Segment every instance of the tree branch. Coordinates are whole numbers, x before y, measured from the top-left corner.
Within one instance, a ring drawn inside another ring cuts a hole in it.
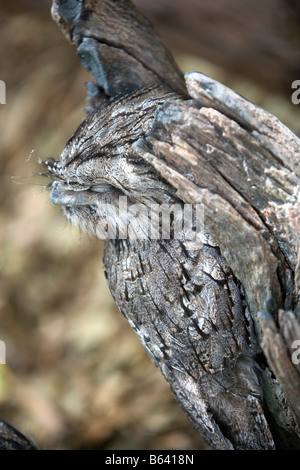
[[[68,40],[77,47],[77,53],[81,60],[84,67],[91,71],[96,83],[104,92],[107,97],[112,97],[120,93],[131,92],[151,83],[159,81],[166,84],[175,91],[185,95],[186,91],[183,77],[170,54],[166,49],[151,25],[136,9],[129,0],[120,0],[116,2],[105,0],[98,2],[90,0],[78,0],[66,1],[54,0],[52,8],[52,16],[59,25]]]

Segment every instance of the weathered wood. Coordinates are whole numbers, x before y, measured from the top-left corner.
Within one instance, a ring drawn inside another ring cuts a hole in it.
[[[216,236],[222,250],[239,278],[249,291],[248,301],[256,313],[271,299],[276,310],[281,301],[282,291],[276,272],[278,268],[282,270],[284,279],[289,282],[291,269],[296,272],[299,264],[298,244],[299,224],[297,217],[299,190],[299,168],[300,154],[299,139],[273,116],[244,99],[219,83],[199,73],[187,74],[187,86],[191,96],[197,101],[180,103],[169,101],[157,113],[152,130],[144,140],[135,145],[147,160],[156,167],[170,183],[177,187],[181,197],[188,202],[205,201],[207,222],[211,234]],[[294,287],[293,283],[285,289],[285,302],[290,302]],[[152,157],[146,149],[145,143],[154,150]],[[235,246],[239,246],[239,257],[236,256]]]
[[[19,431],[9,424],[2,420],[0,420],[0,450],[38,450],[36,443],[24,435]]]
[[[205,206],[205,226],[245,289],[245,295],[270,367],[285,391],[295,415],[299,416],[299,388],[297,379],[291,382],[291,376],[297,377],[291,359],[291,338],[283,340],[276,332],[276,325],[258,320],[258,311],[266,309],[276,320],[278,309],[293,309],[299,320],[299,186],[300,140],[276,118],[241,97],[219,83],[199,73],[187,74],[187,89],[195,101],[183,102],[168,100],[157,113],[152,128],[146,137],[134,144],[134,148],[165,177],[168,182],[177,188],[179,198],[190,203],[202,202]],[[278,385],[265,370],[265,395],[275,416],[278,409],[286,409],[286,402]],[[298,432],[292,412],[281,416],[280,424],[289,433],[294,428],[292,441],[296,441]],[[281,310],[280,324],[296,325],[295,317],[292,323],[287,320],[292,315]],[[295,329],[293,340],[299,338]],[[279,355],[282,359],[275,365]],[[285,442],[288,436],[281,436]]]
[[[112,5],[111,0],[104,0],[97,2],[92,1],[79,1],[67,2],[53,1],[52,14],[54,19],[60,26],[68,40],[77,47],[77,52],[83,64],[92,74],[98,86],[103,89],[106,96],[111,97],[123,92],[130,92],[156,81],[164,82],[176,91],[182,94],[186,94],[185,86],[183,78],[173,59],[155,32],[151,24],[126,0],[119,0]]]
[[[300,427],[300,362],[298,357],[300,346],[300,327],[298,322],[292,312],[286,312],[280,309],[279,314],[279,327],[278,329],[271,315],[266,312],[259,312],[259,319],[263,332],[263,338],[262,347],[271,368],[281,384],[285,395],[293,411]],[[293,362],[293,354],[296,354]]]

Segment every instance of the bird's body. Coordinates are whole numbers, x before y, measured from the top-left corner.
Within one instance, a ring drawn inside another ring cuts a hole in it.
[[[105,240],[104,268],[111,292],[121,311],[135,330],[150,357],[166,378],[179,403],[208,443],[219,449],[272,449],[274,444],[264,413],[260,371],[255,359],[259,351],[251,317],[243,293],[243,288],[233,274],[218,248],[204,231],[200,237],[201,244],[192,244],[184,231],[174,236],[175,219],[171,219],[171,235],[168,239],[135,236],[136,230],[125,232],[129,222],[120,211],[115,211],[121,197],[126,197],[127,209],[139,204],[149,210],[155,205],[177,205],[183,208],[183,202],[178,196],[175,188],[168,184],[151,165],[137,157],[131,145],[149,130],[157,107],[175,94],[158,85],[113,102],[89,115],[66,146],[59,163],[45,163],[53,180],[51,196],[52,202],[61,206],[67,218],[77,225],[95,233],[100,238],[105,238],[110,227],[114,236]],[[146,231],[142,223],[141,232]]]
[[[218,248],[205,245],[200,249],[194,250],[187,249],[184,240],[141,241],[132,243],[128,240],[112,240],[105,243],[104,265],[108,284],[118,306],[138,335],[149,356],[164,375],[178,401],[203,436],[212,446],[227,449],[269,449],[272,441],[262,409],[262,394],[258,376],[259,371],[253,358],[256,351],[252,322],[244,302],[238,282],[233,276],[220,255]]]

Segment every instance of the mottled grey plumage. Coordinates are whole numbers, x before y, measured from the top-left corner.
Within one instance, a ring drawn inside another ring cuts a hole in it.
[[[104,267],[110,290],[121,311],[135,330],[151,359],[164,375],[179,403],[202,435],[211,446],[220,449],[271,449],[275,446],[264,414],[260,370],[255,358],[259,352],[252,322],[240,283],[234,276],[218,247],[214,245],[207,233],[201,234],[201,246],[193,246],[183,231],[177,239],[139,240],[133,238],[105,240]],[[150,129],[156,109],[170,97],[176,100],[176,95],[157,85],[119,99],[91,113],[66,145],[59,162],[45,162],[52,179],[51,201],[61,206],[67,218],[73,223],[104,238],[105,233],[104,219],[119,228],[121,233],[126,222],[121,213],[109,220],[110,214],[103,214],[103,204],[118,205],[119,197],[126,194],[129,206],[138,202],[150,208],[152,204],[183,204],[174,187],[167,183],[153,167],[139,158],[131,146]]]

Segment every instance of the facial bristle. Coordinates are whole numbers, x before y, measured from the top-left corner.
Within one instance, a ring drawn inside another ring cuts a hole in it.
[[[52,159],[44,160],[46,161],[40,160],[39,162],[45,170],[41,175],[53,179],[53,177],[58,178],[62,178],[63,174],[61,166],[61,162],[57,160],[50,158]]]

